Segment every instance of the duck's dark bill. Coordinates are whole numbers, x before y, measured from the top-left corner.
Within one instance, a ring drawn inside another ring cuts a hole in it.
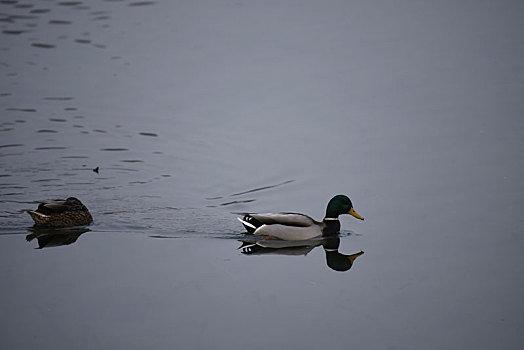
[[[363,220],[365,219],[357,213],[353,208],[351,208],[348,213],[349,214],[353,216],[358,219]]]

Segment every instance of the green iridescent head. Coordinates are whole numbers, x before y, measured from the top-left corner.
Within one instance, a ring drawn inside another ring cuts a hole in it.
[[[343,214],[347,214],[351,215],[360,220],[364,220],[364,218],[359,215],[353,208],[351,200],[347,196],[343,195],[335,195],[329,202],[327,206],[326,213],[326,218],[338,218],[338,216]]]

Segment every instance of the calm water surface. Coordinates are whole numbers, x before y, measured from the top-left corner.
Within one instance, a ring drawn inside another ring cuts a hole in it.
[[[247,1],[37,1],[0,1],[0,307],[0,347],[4,349],[181,348],[247,348],[482,349],[517,349],[524,346],[523,260],[524,134],[524,5],[518,1],[391,2]],[[237,212],[297,211],[322,219],[328,199],[339,193],[348,194],[365,222],[343,216],[340,241],[312,241],[306,247],[241,248],[247,238],[235,217]],[[55,232],[36,230],[25,210],[36,208],[39,202],[67,196],[79,197],[91,211],[95,223],[83,229]],[[363,252],[348,271],[337,271],[337,257]]]

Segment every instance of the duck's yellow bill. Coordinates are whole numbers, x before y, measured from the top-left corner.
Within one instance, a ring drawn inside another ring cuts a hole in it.
[[[353,216],[358,219],[363,220],[365,219],[357,213],[353,208],[351,208],[348,213],[349,214]]]
[[[351,264],[353,264],[354,260],[364,253],[365,252],[361,251],[360,252],[347,256],[350,261]]]

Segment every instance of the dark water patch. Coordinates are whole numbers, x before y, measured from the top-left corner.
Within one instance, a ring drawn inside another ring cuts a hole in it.
[[[14,4],[18,3],[18,0],[2,0],[1,2],[0,0],[0,4]]]
[[[10,186],[2,186],[4,185],[0,186],[1,189],[24,189],[28,187],[25,186],[16,185]]]
[[[33,149],[35,150],[59,150],[66,149],[69,147],[59,146],[49,146],[45,147],[37,147]]]
[[[56,122],[67,122],[67,120],[62,118],[49,118],[49,121]]]
[[[151,153],[155,154],[163,154],[163,152],[159,151],[155,151]]]
[[[112,56],[111,59],[114,60],[118,60],[122,58],[121,56]]]
[[[87,131],[81,131],[82,134],[89,134],[89,132]]]
[[[86,117],[79,115],[75,116],[72,117],[75,119],[83,119]]]
[[[217,197],[212,197],[204,198],[207,200],[218,200],[224,198],[221,196],[215,196]]]
[[[0,148],[17,147],[26,146],[23,144],[7,144],[5,145],[0,145]]]
[[[156,3],[155,1],[139,1],[141,2],[137,2],[129,3],[128,6],[145,6],[157,4]]]
[[[127,148],[103,148],[99,150],[104,151],[112,151],[110,152],[117,151],[129,151],[129,149]]]
[[[161,177],[163,177],[167,178],[172,176],[173,175],[166,174],[162,174]]]
[[[145,162],[142,160],[138,160],[131,159],[127,160],[122,160],[119,162],[132,163],[141,163]]]
[[[50,24],[67,25],[71,24],[74,22],[67,20],[49,20],[48,23]]]
[[[107,133],[107,131],[99,129],[94,129],[91,131],[95,132],[100,133]]]
[[[13,7],[17,8],[21,8],[25,9],[34,7],[34,4],[18,4]]]
[[[74,111],[78,110],[77,108],[73,107],[68,107],[64,108],[64,110],[69,111]]]
[[[0,97],[5,97],[10,96],[13,94],[11,93],[0,93]]]
[[[93,46],[99,48],[104,49],[108,46],[101,44],[93,44]]]
[[[40,133],[56,133],[59,131],[48,129],[41,129],[36,132]]]
[[[73,125],[72,126],[72,127],[77,128],[84,128],[84,126],[76,124],[75,124]]]
[[[78,43],[87,44],[91,43],[91,40],[87,39],[76,39],[75,42]]]
[[[232,194],[231,196],[239,196],[244,194],[256,192],[260,191],[277,187],[294,182],[296,180],[288,180],[281,183],[273,185],[264,186],[248,190]]]
[[[10,111],[25,112],[35,112],[38,110],[31,108],[7,108],[6,111]]]
[[[220,206],[226,206],[235,204],[248,203],[255,201],[257,199],[249,199],[245,200],[237,200],[228,202],[220,203]]]
[[[22,192],[12,192],[10,193],[3,193],[2,196],[13,196],[25,194]]]
[[[3,34],[12,35],[19,35],[27,32],[31,32],[28,30],[3,30],[2,32]]]
[[[71,156],[63,156],[59,158],[68,159],[86,159],[90,157],[86,156],[82,156],[75,155]]]
[[[50,9],[34,9],[29,12],[31,13],[40,14],[47,13],[51,11]]]
[[[159,136],[155,133],[147,132],[140,132],[139,135],[148,136],[155,137]]]
[[[66,96],[55,96],[53,97],[46,97],[42,98],[45,100],[56,101],[69,101],[74,99],[74,97]]]
[[[0,129],[0,132],[5,132],[14,130],[14,128],[3,128],[5,129]]]
[[[24,123],[27,121],[23,120],[15,120],[16,123]]]
[[[56,181],[60,181],[60,179],[52,178],[48,179],[42,179],[32,180],[30,181],[34,183],[41,182],[47,182]]]
[[[80,1],[70,1],[66,2],[58,2],[57,5],[62,6],[73,6],[80,5],[83,3]]]
[[[35,47],[48,49],[55,48],[56,46],[56,45],[41,43],[32,43],[31,46]]]
[[[10,177],[13,175],[7,174],[0,174],[0,177]]]

